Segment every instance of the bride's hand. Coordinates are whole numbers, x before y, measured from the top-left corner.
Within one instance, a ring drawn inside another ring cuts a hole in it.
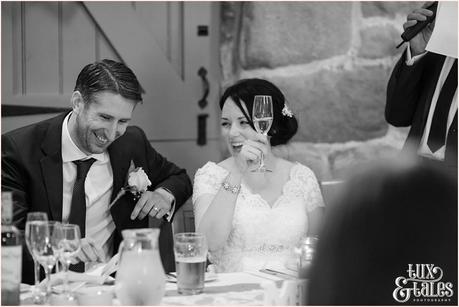
[[[243,174],[249,170],[256,169],[261,161],[262,153],[265,158],[269,152],[269,141],[267,136],[259,134],[256,135],[256,140],[246,140],[241,148],[240,154],[236,158],[237,163],[240,168]]]

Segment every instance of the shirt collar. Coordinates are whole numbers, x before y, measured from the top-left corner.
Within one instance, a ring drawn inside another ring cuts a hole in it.
[[[93,158],[101,162],[106,162],[108,159],[108,154],[107,152],[96,154],[87,155],[79,149],[73,141],[70,135],[68,128],[68,122],[70,117],[73,112],[70,112],[64,119],[62,127],[62,135],[61,139],[62,145],[62,159],[63,163],[78,160],[82,160],[90,158]]]

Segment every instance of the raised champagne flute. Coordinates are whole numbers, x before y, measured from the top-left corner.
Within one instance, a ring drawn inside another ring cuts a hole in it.
[[[32,250],[31,239],[31,231],[32,225],[38,223],[48,221],[47,213],[43,212],[28,212],[27,217],[25,228],[25,238],[27,247],[29,251],[32,256],[34,264],[34,276],[33,299],[33,304],[43,304],[45,298],[41,291],[39,286],[40,280],[40,266]]]
[[[271,127],[273,120],[273,112],[272,97],[267,95],[257,95],[254,97],[252,117],[255,129],[257,132],[266,136]],[[252,170],[252,172],[271,172],[266,167],[264,163],[264,156],[262,152],[260,162],[258,169]]]
[[[48,302],[51,296],[51,272],[57,260],[60,251],[58,243],[62,238],[61,223],[54,221],[35,223],[30,226],[30,242],[32,249],[34,255],[38,261],[44,268],[46,276],[46,295]]]
[[[59,259],[62,265],[64,273],[64,294],[70,298],[73,294],[69,291],[68,280],[68,270],[74,256],[79,252],[81,248],[81,244],[80,239],[81,239],[80,230],[79,226],[75,224],[62,224],[61,226],[62,238],[59,242],[60,255]]]

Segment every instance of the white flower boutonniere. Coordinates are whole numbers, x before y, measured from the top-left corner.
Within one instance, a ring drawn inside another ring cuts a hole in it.
[[[148,176],[142,168],[143,167],[136,167],[131,159],[131,162],[127,177],[127,183],[121,189],[113,201],[110,203],[109,208],[111,208],[117,200],[121,197],[127,192],[129,192],[133,194],[135,198],[139,198],[147,189],[151,185],[151,181],[149,180]]]

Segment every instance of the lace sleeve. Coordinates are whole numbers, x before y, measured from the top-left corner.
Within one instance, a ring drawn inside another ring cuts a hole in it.
[[[307,211],[310,212],[319,207],[324,207],[324,203],[323,198],[319,184],[317,179],[315,175],[312,170],[302,164],[296,175],[296,176],[301,183],[303,193],[304,197],[306,203]]]
[[[212,162],[207,162],[204,166],[197,170],[194,179],[192,199],[194,215],[195,219],[195,226],[199,225],[200,222],[210,203],[198,202],[197,201],[201,196],[206,195],[213,195],[217,194],[218,190],[220,189],[221,183],[227,175],[227,171],[223,168]]]

